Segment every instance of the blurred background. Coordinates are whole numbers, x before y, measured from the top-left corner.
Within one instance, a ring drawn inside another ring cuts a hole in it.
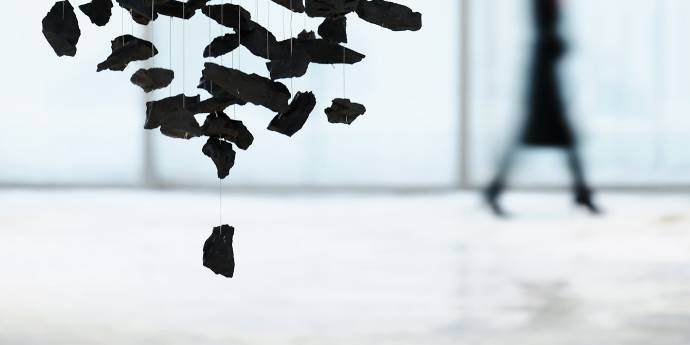
[[[151,28],[138,25],[116,5],[109,25],[98,28],[77,10],[82,33],[76,58],[57,58],[43,37],[40,24],[53,1],[6,3],[1,33],[5,49],[0,58],[0,96],[7,108],[0,116],[0,298],[0,344],[456,344],[463,340],[475,344],[686,344],[690,343],[690,157],[684,148],[690,143],[689,63],[690,2],[683,0],[564,0],[562,32],[570,48],[559,70],[568,108],[581,139],[586,170],[605,214],[595,218],[573,207],[568,191],[569,177],[558,151],[526,150],[509,183],[517,190],[508,194],[503,204],[516,215],[508,220],[495,219],[482,203],[479,189],[489,181],[503,152],[514,138],[521,118],[532,34],[530,0],[397,0],[424,14],[424,28],[418,32],[391,32],[348,15],[349,47],[368,56],[355,66],[311,65],[306,77],[285,82],[294,91],[314,91],[319,103],[304,128],[291,139],[265,129],[274,114],[253,105],[228,109],[233,118],[241,119],[257,138],[249,151],[241,151],[221,194],[213,163],[200,152],[205,140],[177,141],[143,129],[146,101],[183,93],[207,95],[196,87],[204,61],[201,51],[213,37],[229,32],[199,13],[184,24],[178,19],[159,18]],[[218,278],[200,264],[202,244],[219,221],[235,226],[236,278]],[[96,65],[110,53],[110,40],[124,32],[153,40],[160,52],[152,61],[131,64],[124,72],[96,72]],[[294,14],[268,0],[237,0],[280,39],[318,28],[320,21]],[[173,67],[177,77],[170,87],[145,95],[128,80],[139,67]],[[367,113],[351,126],[329,124],[323,111],[333,98],[344,96],[367,106]],[[215,62],[266,76],[264,62],[243,49]]]

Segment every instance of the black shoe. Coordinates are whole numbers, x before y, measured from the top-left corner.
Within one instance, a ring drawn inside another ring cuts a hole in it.
[[[494,215],[498,217],[505,218],[508,216],[501,206],[498,200],[503,188],[498,184],[491,184],[484,192],[484,197],[485,201],[488,205]]]
[[[592,192],[586,187],[578,187],[575,191],[575,201],[577,205],[583,207],[588,210],[591,214],[596,215],[601,214],[601,210],[596,206],[592,200]]]

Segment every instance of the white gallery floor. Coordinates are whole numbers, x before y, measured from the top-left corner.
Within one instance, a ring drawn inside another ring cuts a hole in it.
[[[597,345],[690,345],[690,195],[605,194],[598,199],[608,213],[596,219],[571,208],[566,194],[508,194],[504,205],[516,215],[509,222],[493,219],[472,194],[415,195],[225,195],[223,220],[237,227],[235,242],[237,264],[236,277],[231,280],[215,276],[201,265],[202,244],[218,220],[218,195],[210,193],[123,191],[38,191],[0,190],[0,195],[0,344],[72,345],[111,344],[161,345],[280,344],[331,345],[348,344]]]

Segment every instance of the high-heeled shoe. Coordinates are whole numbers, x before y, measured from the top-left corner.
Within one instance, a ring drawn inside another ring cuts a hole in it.
[[[484,197],[485,201],[491,210],[494,215],[503,218],[507,217],[507,214],[501,206],[499,202],[499,197],[502,192],[503,188],[500,184],[494,183],[484,190]]]
[[[583,207],[587,210],[593,215],[597,215],[601,214],[600,208],[593,202],[592,197],[592,193],[590,189],[586,187],[582,186],[575,189],[575,201],[576,205]]]

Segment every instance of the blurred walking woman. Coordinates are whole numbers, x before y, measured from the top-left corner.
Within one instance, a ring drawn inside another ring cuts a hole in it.
[[[584,207],[593,213],[598,213],[598,209],[593,203],[591,190],[586,183],[580,157],[577,151],[576,135],[569,123],[562,96],[558,74],[558,65],[566,49],[565,44],[558,31],[560,13],[559,0],[532,0],[536,30],[536,35],[532,55],[526,95],[526,120],[517,146],[558,148],[565,151],[569,169],[573,176],[573,190],[576,204]],[[497,215],[505,215],[499,203],[499,198],[505,186],[505,181],[516,155],[516,148],[510,148],[500,164],[498,173],[485,192],[486,201]]]

